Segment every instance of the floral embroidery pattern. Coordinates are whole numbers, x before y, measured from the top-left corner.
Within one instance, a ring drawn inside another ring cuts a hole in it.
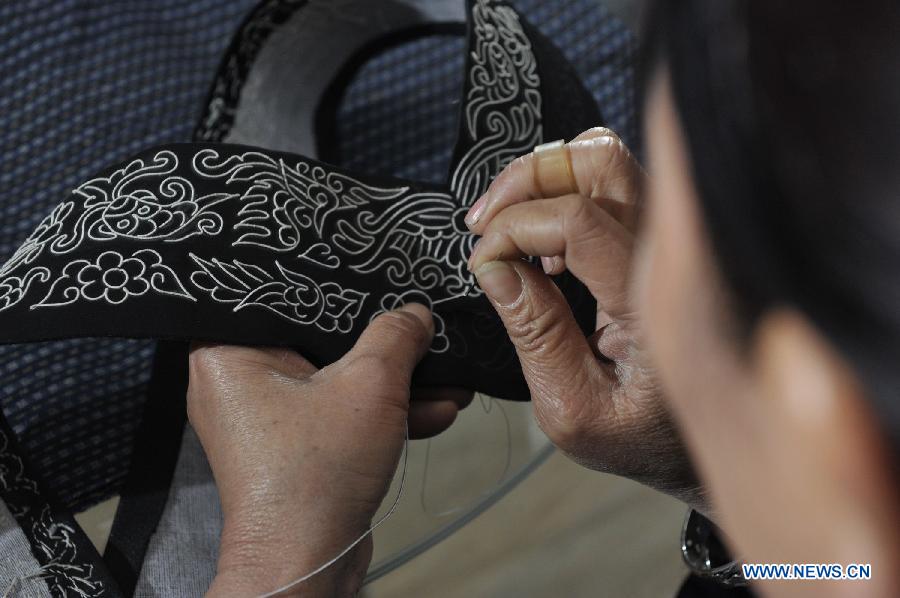
[[[76,260],[68,264],[42,301],[31,308],[67,305],[81,298],[88,301],[104,301],[112,305],[120,304],[130,297],[143,295],[152,289],[158,293],[182,298],[194,301],[172,269],[162,263],[162,258],[158,252],[150,249],[136,251],[128,258],[115,251],[104,252],[93,261],[85,260]]]
[[[134,298],[149,296],[195,302],[199,296],[231,305],[234,313],[254,305],[299,325],[313,325],[324,331],[349,332],[364,311],[367,318],[409,295],[434,306],[464,295],[482,294],[465,265],[475,240],[460,222],[467,208],[508,161],[542,141],[540,81],[532,46],[513,8],[493,0],[472,1],[471,51],[463,117],[465,152],[451,177],[448,191],[414,189],[410,186],[377,186],[305,158],[229,146],[170,148],[147,152],[114,170],[85,182],[46,218],[0,270],[0,313],[32,298],[28,309],[49,309],[81,301],[119,306]],[[269,0],[241,34],[254,54],[274,27],[288,18],[303,1]],[[326,281],[328,272],[348,271],[360,275],[354,289]],[[400,291],[367,303],[375,280],[385,280]],[[228,129],[230,118],[226,111],[210,121],[207,133]],[[441,353],[451,345],[444,327],[440,325],[432,350]],[[250,63],[226,63],[238,69],[217,82],[240,80]],[[327,274],[316,282],[298,271],[305,268]],[[190,272],[172,270],[175,262],[190,266]],[[234,100],[240,86],[221,91]]]
[[[250,245],[282,253],[301,251],[304,258],[329,268],[345,267],[359,273],[384,272],[393,285],[426,291],[436,300],[459,295],[465,288],[474,287],[474,279],[464,266],[474,240],[471,236],[455,228],[455,213],[461,209],[451,195],[434,192],[411,192],[408,187],[377,188],[345,175],[299,159],[292,163],[256,151],[224,156],[214,148],[197,152],[193,162],[195,171],[202,176],[249,184],[241,197],[240,219],[234,228],[240,235],[233,245]],[[305,245],[320,238],[331,238],[332,245],[317,242]]]
[[[81,269],[77,275],[77,280],[85,285],[81,290],[84,297],[89,300],[95,300],[104,299],[110,303],[117,304],[122,303],[129,295],[138,296],[149,290],[149,283],[144,276],[146,265],[140,260],[136,258],[123,258],[120,254],[113,252],[106,252],[100,256],[95,264],[90,264]]]
[[[379,310],[372,315],[370,321],[375,319],[379,315],[383,313],[395,310],[409,303],[418,303],[426,306],[431,309],[434,305],[429,296],[421,291],[414,290],[403,293],[390,293],[383,296],[379,304]],[[433,313],[433,317],[435,330],[435,336],[430,350],[435,353],[443,353],[450,349],[450,343],[447,333],[447,327],[443,318],[438,313]]]

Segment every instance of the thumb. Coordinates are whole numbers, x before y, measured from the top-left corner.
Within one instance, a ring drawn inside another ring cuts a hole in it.
[[[390,312],[383,313],[375,318],[363,332],[351,351],[344,356],[338,363],[354,371],[354,375],[368,386],[382,389],[403,386],[408,397],[409,387],[413,370],[428,350],[434,334],[434,325],[431,311],[423,305],[411,303]]]
[[[594,398],[604,374],[562,294],[548,277],[524,262],[493,261],[483,265],[474,272],[481,287],[494,304],[515,347],[532,396],[536,416],[544,431],[557,445],[564,446],[576,439],[580,431],[591,417],[589,413],[603,406],[596,404]]]

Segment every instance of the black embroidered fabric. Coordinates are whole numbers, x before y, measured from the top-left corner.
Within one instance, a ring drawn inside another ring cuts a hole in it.
[[[502,1],[470,1],[469,48],[458,139],[448,183],[440,186],[353,173],[297,155],[223,143],[174,144],[146,150],[84,182],[46,217],[0,271],[0,327],[4,343],[88,336],[224,341],[232,343],[295,346],[319,366],[345,354],[367,323],[378,314],[413,300],[428,304],[436,313],[437,336],[417,375],[417,384],[462,386],[503,398],[525,400],[529,397],[514,352],[494,312],[464,265],[475,241],[462,224],[464,213],[506,163],[547,139],[571,137],[601,120],[594,103],[560,53]],[[219,92],[238,88],[245,69],[232,67],[250,62],[258,46],[233,46],[196,137],[218,139],[227,132],[238,94]],[[565,275],[558,280],[585,330],[593,324],[592,300],[581,285]],[[259,7],[266,17],[272,13],[271,1]],[[246,26],[258,29],[252,17]]]
[[[90,175],[135,151],[161,143],[190,140],[202,104],[227,44],[257,0],[125,0],[111,3],[104,0],[0,0],[0,262],[4,262],[53,208]],[[77,338],[0,347],[0,406],[33,465],[67,508],[80,510],[112,495],[118,488],[127,471],[134,431],[140,423],[155,345],[153,340]]]
[[[274,30],[307,8],[307,0],[264,0],[245,20],[222,61],[192,144],[166,144],[143,150],[85,180],[48,213],[0,270],[0,343],[26,343],[65,338],[75,352],[86,343],[105,347],[103,339],[212,340],[235,343],[294,346],[317,364],[328,363],[343,354],[374,315],[409,301],[422,301],[435,309],[438,333],[431,351],[418,370],[416,384],[463,386],[502,398],[526,401],[528,397],[515,354],[493,311],[464,266],[473,242],[461,220],[467,209],[506,162],[544,141],[569,137],[602,122],[594,101],[564,57],[504,1],[470,0],[464,82],[458,108],[459,133],[444,183],[412,181],[352,171],[295,154],[223,143],[240,111],[241,92],[258,53]],[[107,493],[121,481],[121,475],[61,495],[61,504],[46,487],[25,475],[0,478],[0,493],[29,538],[40,564],[53,566],[46,578],[53,595],[118,595],[117,586],[63,506]],[[121,341],[113,352],[130,354],[120,375],[133,384],[135,398],[145,392],[151,356],[148,342]],[[151,389],[183,388],[183,343],[161,343]],[[116,558],[132,569],[121,588],[130,595],[152,524],[146,530],[121,534]],[[586,331],[593,323],[594,303],[580,284],[564,275],[557,280]],[[147,501],[130,505],[142,513],[162,507],[160,488],[140,488],[132,471],[129,493]],[[22,464],[11,428],[2,428],[1,462]],[[137,452],[141,463],[154,461],[152,432]],[[136,424],[140,401],[128,401],[120,417]],[[529,2],[542,19],[556,18],[540,2]],[[48,530],[66,531],[55,543],[41,543]],[[179,20],[181,8],[174,3],[162,11]],[[628,90],[610,86],[616,98],[629,98]],[[157,417],[166,391],[153,396]],[[223,7],[217,28],[227,27],[226,11]],[[22,487],[35,490],[25,502]],[[68,11],[71,0],[54,5]]]
[[[4,262],[69,191],[106,166],[140,149],[164,143],[189,140],[230,39],[237,48],[241,21],[249,22],[254,0],[153,1],[151,11],[144,0],[112,3],[76,0],[38,0],[0,3],[0,48],[5,56],[0,71],[0,258]],[[74,338],[0,346],[0,404],[27,455],[65,507],[78,512],[120,491],[147,393],[155,343],[152,339]],[[340,99],[332,121],[316,118],[318,140],[339,150],[338,154],[318,151],[323,160],[359,172],[381,173],[440,184],[446,177],[455,140],[466,51],[465,25],[461,22],[447,35],[428,34],[413,42],[392,37],[389,50],[369,52]],[[638,148],[633,87],[634,37],[623,24],[593,0],[516,0],[515,7],[562,49],[603,110],[604,119],[634,148]]]

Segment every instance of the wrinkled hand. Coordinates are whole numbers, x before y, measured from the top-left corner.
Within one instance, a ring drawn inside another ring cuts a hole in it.
[[[664,405],[659,388],[642,349],[638,320],[630,302],[630,268],[635,245],[633,216],[647,175],[619,138],[608,129],[598,128],[584,133],[568,144],[578,193],[557,198],[541,198],[534,183],[533,154],[513,161],[493,182],[486,194],[474,205],[466,220],[472,232],[481,236],[469,263],[485,293],[491,298],[517,350],[531,392],[536,418],[548,437],[574,460],[590,468],[629,477],[702,507],[699,492],[682,445]],[[598,302],[596,333],[586,339],[560,291],[545,274],[518,258],[540,255],[545,272],[556,274],[566,269],[583,282]]]
[[[296,352],[286,349],[259,349],[224,346],[197,346],[191,351],[188,414],[209,459],[221,499],[224,518],[217,577],[209,591],[210,596],[252,596],[271,591],[320,567],[365,532],[389,487],[404,445],[408,418],[411,437],[433,435],[450,425],[461,407],[471,400],[471,393],[449,389],[421,393],[426,400],[410,402],[410,380],[414,367],[429,347],[434,332],[431,314],[425,307],[411,304],[375,319],[349,353],[339,361],[318,371]],[[351,596],[358,590],[372,556],[371,537],[335,565],[284,595]]]

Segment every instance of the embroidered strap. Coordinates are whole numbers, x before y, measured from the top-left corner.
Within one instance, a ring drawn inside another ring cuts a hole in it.
[[[0,412],[0,499],[4,502],[30,543],[33,555],[41,566],[40,576],[46,583],[52,596],[61,598],[71,596],[112,597],[120,595],[114,583],[107,574],[100,558],[93,546],[70,515],[52,504],[42,492],[40,485],[30,473],[16,442],[14,433]]]
[[[566,62],[524,25],[511,7],[493,0],[472,0],[466,86],[455,166],[445,187],[359,175],[297,155],[221,143],[177,144],[146,150],[84,182],[48,216],[0,270],[0,342],[22,342],[77,336],[118,336],[295,346],[319,366],[343,355],[373,317],[411,301],[423,302],[436,312],[436,336],[429,356],[418,370],[418,383],[460,385],[506,398],[528,399],[512,344],[465,265],[475,240],[462,223],[467,209],[508,161],[542,142],[546,126],[553,128],[554,115],[542,115],[543,95],[555,93],[542,87],[537,45],[550,66]],[[565,275],[559,281],[586,331],[593,325],[593,301],[581,285]],[[579,106],[589,125],[597,111]],[[208,130],[227,131],[228,118]],[[229,96],[209,106],[230,105]],[[280,14],[266,3],[266,15]]]

